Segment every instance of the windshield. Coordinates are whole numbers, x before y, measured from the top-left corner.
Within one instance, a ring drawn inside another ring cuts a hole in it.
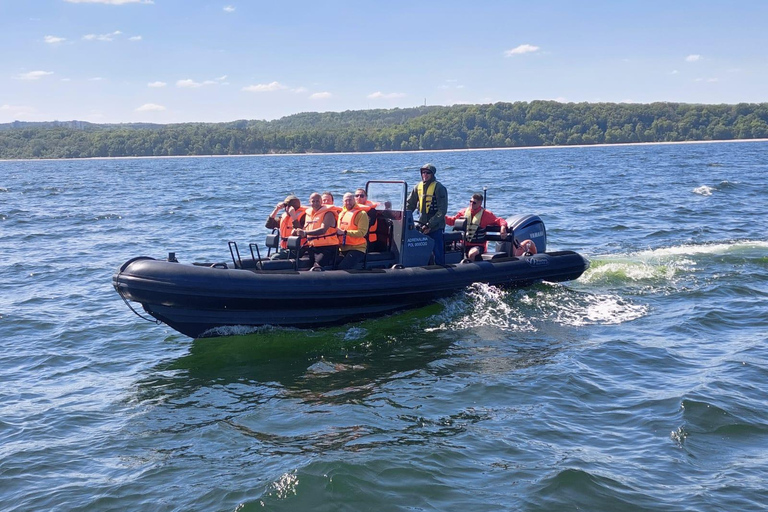
[[[407,184],[401,181],[393,182],[387,182],[369,181],[367,184],[367,194],[370,201],[377,203],[376,210],[388,210],[403,211],[405,204],[405,197]]]

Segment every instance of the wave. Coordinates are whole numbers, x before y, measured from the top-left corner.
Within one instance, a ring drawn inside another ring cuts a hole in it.
[[[704,196],[711,196],[715,192],[723,191],[734,187],[737,184],[727,180],[723,180],[717,186],[702,185],[693,189],[693,193]]]
[[[705,185],[703,185],[693,189],[693,193],[704,196],[711,196],[713,191],[717,189],[716,188]]]
[[[765,260],[765,252],[768,248],[768,241],[737,241],[728,243],[688,244],[664,248],[652,249],[625,254],[590,256],[591,266],[577,282],[592,285],[656,285],[673,282],[677,278],[692,272],[703,263],[705,258],[713,256],[720,257],[736,257],[747,261],[752,260],[758,263]]]
[[[443,322],[430,330],[476,329],[480,327],[492,327],[515,332],[535,332],[541,330],[546,323],[552,322],[562,326],[575,327],[598,324],[603,325],[619,324],[637,319],[647,314],[648,306],[635,304],[614,293],[593,293],[576,291],[564,285],[549,283],[542,283],[530,288],[505,290],[490,285],[477,283],[471,286],[462,294],[442,301],[445,308],[438,319]]]

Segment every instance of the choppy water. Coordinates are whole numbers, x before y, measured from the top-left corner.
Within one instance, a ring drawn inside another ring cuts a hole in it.
[[[682,511],[759,510],[768,500],[768,348],[768,142],[405,154],[28,162],[0,162],[0,510],[356,510],[635,510]],[[450,194],[451,211],[463,208],[470,193],[489,185],[489,207],[498,214],[537,213],[547,223],[550,249],[574,249],[591,258],[592,268],[577,282],[507,291],[476,285],[444,303],[382,319],[317,331],[266,329],[248,335],[195,341],[133,316],[110,286],[116,266],[136,255],[162,257],[173,250],[182,261],[228,259],[227,240],[263,241],[263,222],[272,205],[291,191],[306,199],[311,191],[329,189],[339,194],[378,177],[414,181],[423,162],[433,161]]]

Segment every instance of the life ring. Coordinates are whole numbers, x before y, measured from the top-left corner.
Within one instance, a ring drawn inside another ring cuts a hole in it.
[[[531,239],[527,239],[520,243],[518,247],[515,248],[514,252],[514,256],[519,257],[517,256],[532,255],[537,254],[537,249],[535,244]]]

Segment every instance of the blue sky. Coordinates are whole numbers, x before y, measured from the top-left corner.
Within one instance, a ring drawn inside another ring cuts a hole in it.
[[[112,0],[0,0],[0,122],[68,120],[76,119],[100,123],[137,122],[221,122],[242,119],[274,119],[299,112],[349,110],[506,101],[556,100],[564,102],[649,102],[725,103],[768,102],[768,1],[625,0],[601,1],[452,1],[400,1]]]

